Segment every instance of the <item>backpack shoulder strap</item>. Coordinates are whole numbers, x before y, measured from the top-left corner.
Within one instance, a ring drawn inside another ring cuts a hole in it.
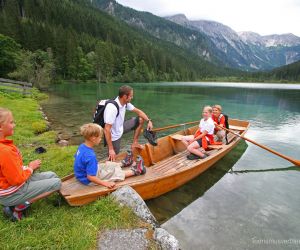
[[[107,100],[105,104],[105,108],[107,105],[107,104],[111,103],[112,104],[117,108],[117,113],[116,117],[118,117],[119,113],[119,107],[118,103],[114,100],[110,99],[111,100]]]
[[[221,119],[223,116],[223,114],[221,113],[218,118],[218,123],[220,124]]]

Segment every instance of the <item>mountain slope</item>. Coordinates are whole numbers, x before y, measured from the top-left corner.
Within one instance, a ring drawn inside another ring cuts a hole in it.
[[[281,46],[290,47],[300,45],[300,37],[295,36],[295,35],[290,33],[278,35],[272,35],[260,36],[259,34],[252,32],[238,32],[239,37],[246,43],[249,44],[256,44],[261,45],[267,47]]]
[[[0,3],[0,33],[4,34],[13,38],[25,48],[31,50],[52,48],[56,66],[56,73],[64,78],[70,79],[78,77],[77,71],[87,68],[89,60],[94,60],[96,69],[92,77],[96,77],[98,70],[103,80],[110,78],[121,81],[183,80],[193,80],[215,75],[230,74],[228,70],[217,67],[193,54],[170,43],[155,38],[147,33],[131,27],[93,6],[91,0],[38,0],[26,0],[22,1],[12,0]]]
[[[247,32],[240,34],[236,32],[229,27],[216,22],[203,20],[193,21],[189,20],[182,14],[162,18],[147,12],[138,11],[131,8],[125,7],[113,0],[92,0],[93,5],[102,10],[119,19],[124,21],[130,25],[147,32],[153,36],[162,40],[174,43],[176,45],[188,50],[206,60],[217,64],[249,71],[262,70],[268,70],[279,66],[288,64],[300,59],[300,39],[292,34],[280,35],[274,35],[262,37],[257,34],[254,40],[255,33],[251,34]],[[248,38],[252,35],[252,39]]]
[[[128,7],[123,6],[114,0],[92,0],[93,5],[100,9],[105,11],[111,15],[119,19],[124,21],[128,24],[132,26],[136,27],[149,33],[153,36],[159,39],[173,43],[178,46],[189,50],[208,61],[213,62],[221,62],[213,52],[214,50],[214,44],[203,34],[194,30],[187,29],[184,27],[173,22],[168,21],[161,17],[156,16],[148,12],[144,12],[138,11]]]
[[[300,59],[300,38],[291,34],[279,35],[272,35],[263,37],[258,34],[251,32],[244,32],[238,33],[227,26],[217,22],[202,20],[193,21],[189,20],[182,14],[171,16],[165,18],[190,29],[193,29],[202,32],[208,36],[216,46],[224,55],[224,57],[231,58],[231,66],[248,70],[267,70],[294,62]]]
[[[170,21],[147,12],[138,11],[131,8],[125,7],[119,4],[114,0],[93,0],[93,5],[119,19],[124,21],[130,25],[138,28],[147,32],[153,36],[165,41],[171,42],[183,48],[188,50],[204,59],[226,67],[238,68],[244,70],[248,70],[252,66],[249,62],[249,58],[244,58],[236,49],[232,49],[230,39],[228,39],[229,43],[227,41],[223,42],[222,39],[217,39],[217,33],[214,40],[205,31],[191,26],[188,19],[183,15],[176,15],[176,22],[170,17]],[[250,58],[253,55],[248,45],[241,42],[236,47],[243,47],[240,50],[246,51]],[[227,31],[231,30],[228,26]]]
[[[262,73],[258,73],[254,75],[257,78],[262,78],[274,80],[278,81],[291,82],[300,82],[300,61],[284,66],[274,69],[271,71]]]

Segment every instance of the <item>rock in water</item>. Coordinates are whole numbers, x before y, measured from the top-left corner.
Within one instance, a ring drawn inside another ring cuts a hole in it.
[[[152,225],[153,227],[157,227],[158,226],[158,222],[150,211],[146,204],[139,194],[133,189],[129,186],[123,186],[111,194],[121,205],[125,205],[131,208],[134,212],[134,213],[145,221]]]
[[[61,140],[57,142],[59,143],[58,144],[61,146],[68,146],[69,142],[66,140]]]
[[[179,243],[177,239],[172,235],[168,233],[165,229],[160,228],[156,228],[154,232],[154,238],[160,245],[163,250],[179,250]]]

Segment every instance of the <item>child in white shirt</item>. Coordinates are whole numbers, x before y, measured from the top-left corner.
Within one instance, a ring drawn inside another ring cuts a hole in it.
[[[209,106],[204,106],[202,114],[202,118],[199,124],[199,128],[194,135],[183,136],[182,138],[182,142],[186,145],[187,149],[191,154],[186,157],[191,160],[198,159],[203,159],[207,157],[201,150],[198,150],[201,148],[206,149],[208,144],[213,144],[214,140],[214,129],[215,127],[214,122],[211,117],[212,115],[212,108]]]

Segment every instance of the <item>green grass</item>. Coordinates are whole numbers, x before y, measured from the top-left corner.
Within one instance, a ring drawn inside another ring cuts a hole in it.
[[[109,197],[102,198],[95,202],[82,207],[69,207],[65,201],[60,207],[54,206],[57,202],[58,195],[54,195],[50,197],[33,204],[29,212],[29,216],[21,221],[16,223],[10,222],[0,214],[0,249],[95,249],[98,235],[101,230],[116,228],[132,228],[146,225],[140,220],[139,220],[129,208],[122,208]],[[64,147],[60,147],[55,144],[56,134],[53,130],[37,135],[36,128],[31,124],[40,123],[45,123],[39,110],[39,105],[37,99],[45,97],[37,93],[31,98],[24,98],[20,95],[16,94],[7,94],[0,91],[0,107],[5,107],[10,109],[13,113],[17,125],[12,139],[22,152],[23,158],[25,164],[33,160],[38,158],[42,160],[41,172],[49,170],[56,172],[61,177],[73,172],[73,156],[77,147],[73,146]],[[46,148],[48,152],[38,155],[33,151],[37,146],[42,146]]]

